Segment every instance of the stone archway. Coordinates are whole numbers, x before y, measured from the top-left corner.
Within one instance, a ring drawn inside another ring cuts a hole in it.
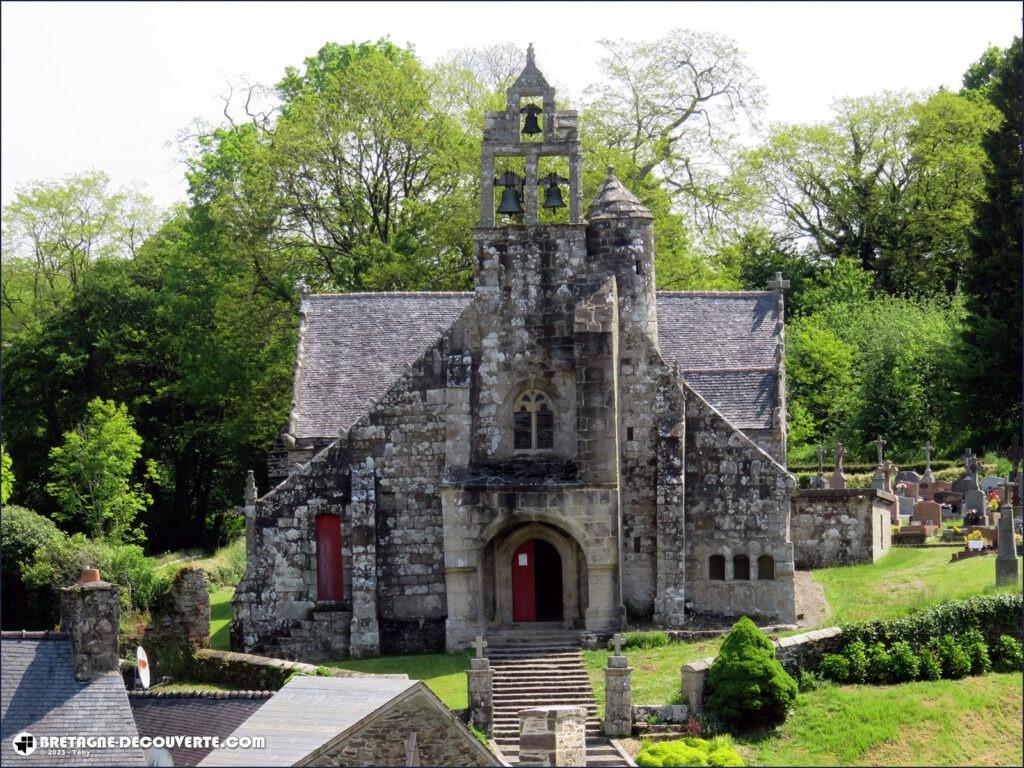
[[[560,618],[552,618],[554,599],[547,602],[545,619],[559,621],[564,627],[571,628],[582,622],[586,606],[586,562],[582,549],[567,533],[551,525],[534,521],[495,536],[490,543],[493,556],[488,558],[491,572],[488,580],[494,584],[492,593],[494,610],[491,621],[492,626],[511,626],[516,623],[515,602],[513,594],[513,572],[519,557],[532,541],[534,557],[539,547],[549,553],[548,574],[554,572],[551,562],[555,557],[560,567],[561,597],[559,604]],[[538,615],[533,621],[542,620]]]

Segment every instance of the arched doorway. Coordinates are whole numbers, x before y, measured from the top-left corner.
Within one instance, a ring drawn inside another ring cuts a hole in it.
[[[556,548],[544,539],[531,539],[524,542],[514,551],[511,564],[513,622],[561,621],[563,617],[563,583],[561,558]]]

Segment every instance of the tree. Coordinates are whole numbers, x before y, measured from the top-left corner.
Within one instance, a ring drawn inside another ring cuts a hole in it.
[[[2,444],[0,444],[0,505],[5,505],[13,492],[15,478],[12,466],[12,461],[11,457],[6,451]]]
[[[65,433],[63,443],[50,451],[52,481],[46,485],[61,506],[56,519],[82,527],[93,537],[107,536],[114,541],[143,538],[142,529],[136,526],[136,517],[152,503],[152,498],[139,483],[132,483],[132,475],[141,456],[142,440],[136,431],[124,405],[96,398],[88,403],[85,419],[73,430]],[[152,463],[147,469],[148,476],[156,472]]]
[[[720,35],[675,28],[663,38],[650,42],[601,40],[607,54],[599,63],[605,80],[588,88],[582,124],[594,140],[627,157],[638,183],[653,177],[665,185],[679,209],[687,212],[698,230],[717,222],[736,196],[723,188],[719,165],[728,157],[735,132],[745,123],[756,122],[763,105],[763,91],[734,41]]]
[[[776,224],[789,238],[806,242],[814,258],[851,257],[876,275],[878,287],[892,294],[941,296],[956,290],[968,258],[966,234],[973,216],[972,208],[981,197],[985,159],[979,148],[982,134],[994,121],[994,110],[977,100],[941,91],[924,98],[905,93],[886,93],[872,97],[837,101],[834,118],[825,124],[777,126],[761,146],[747,153],[735,172],[760,187]]]
[[[983,138],[983,147],[990,163],[985,175],[985,197],[978,201],[970,242],[973,258],[964,280],[967,313],[960,355],[960,418],[971,427],[975,440],[983,446],[1004,447],[1021,428],[1022,366],[1021,336],[1022,332],[1021,236],[1022,92],[1021,37],[1017,37],[994,65],[991,50],[965,75],[965,86],[975,82],[975,69],[991,71],[989,79],[982,78],[985,92],[998,113],[1000,122]]]
[[[41,322],[72,293],[78,289],[85,273],[96,259],[105,256],[129,257],[134,255],[142,242],[156,227],[158,214],[149,198],[132,189],[111,190],[109,176],[101,172],[65,176],[61,181],[35,181],[18,189],[13,201],[4,208],[2,305],[3,339],[7,341],[17,334],[38,330]]]

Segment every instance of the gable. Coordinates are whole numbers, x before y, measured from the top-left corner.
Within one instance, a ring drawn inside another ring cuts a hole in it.
[[[341,430],[350,428],[454,321],[472,303],[472,292],[443,293],[386,293],[318,294],[306,296],[295,384],[295,404],[288,432],[300,441],[333,440]],[[781,348],[776,297],[772,292],[696,293],[686,292],[657,292],[659,346],[668,365],[678,365],[685,380],[733,424],[742,429],[770,429],[777,398],[777,355]]]
[[[83,736],[133,737],[138,736],[121,674],[114,672],[102,674],[87,684],[76,680],[70,639],[63,633],[24,633],[4,632],[0,644],[0,717],[5,765],[53,765],[55,758],[38,749],[30,756],[18,756],[9,743],[16,734],[26,730],[36,736]],[[116,748],[91,750],[91,754],[74,754],[73,750],[60,758],[60,765],[81,766],[118,766],[145,765],[142,749]]]

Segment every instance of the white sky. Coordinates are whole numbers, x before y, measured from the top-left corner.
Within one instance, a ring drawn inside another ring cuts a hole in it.
[[[599,38],[654,39],[676,26],[719,32],[734,39],[768,91],[768,120],[805,122],[827,118],[833,98],[897,89],[959,88],[962,72],[991,44],[1006,46],[1022,28],[1019,2],[817,3],[617,2],[557,3],[50,3],[6,2],[0,7],[2,26],[2,203],[10,202],[17,184],[94,168],[107,171],[117,185],[137,181],[163,206],[185,197],[185,186],[175,147],[167,144],[196,117],[218,120],[227,83],[243,75],[258,83],[275,84],[287,65],[299,65],[327,40],[343,43],[389,37],[398,44],[410,43],[428,63],[454,48],[500,42],[535,43],[539,67],[576,103],[584,86],[598,78]]]

